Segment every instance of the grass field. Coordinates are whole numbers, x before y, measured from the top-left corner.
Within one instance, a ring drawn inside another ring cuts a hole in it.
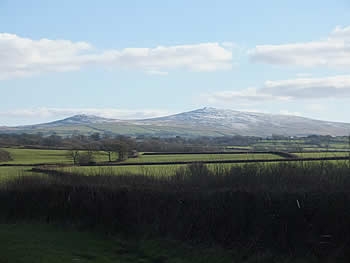
[[[221,249],[194,249],[174,241],[160,240],[127,240],[116,237],[108,237],[102,234],[97,234],[89,232],[80,232],[62,227],[37,224],[0,224],[0,253],[1,255],[0,262],[23,263],[60,263],[64,262],[101,263],[128,263],[141,262],[145,263],[168,262],[176,262],[180,263],[190,262],[199,263],[210,262],[225,263],[233,262],[234,259],[230,253]]]
[[[23,166],[12,166],[10,167],[0,167],[0,183],[4,182],[17,177],[21,176],[34,175],[39,175],[36,173],[34,173],[30,171],[32,167],[28,166],[29,167]]]
[[[322,255],[318,253],[319,236],[324,234],[324,224],[329,235],[334,236],[334,247],[341,247],[343,240],[336,238],[346,231],[349,220],[348,191],[350,182],[348,166],[317,162],[286,163],[277,165],[263,164],[230,164],[208,165],[209,171],[201,164],[190,165],[187,170],[170,179],[135,176],[106,177],[128,172],[154,176],[169,175],[181,166],[175,165],[112,167],[65,167],[71,172],[86,175],[108,175],[104,176],[55,176],[49,180],[38,177],[27,177],[1,188],[2,222],[17,222],[22,220],[30,224],[0,224],[0,262],[53,262],[153,262],[157,263],[176,262],[211,262],[215,263],[236,262],[321,262]],[[325,254],[328,262],[347,262],[338,260],[348,249],[334,250],[329,247]],[[235,244],[236,251],[218,249],[219,244]],[[314,209],[314,216],[305,220],[303,207]],[[3,174],[15,175],[17,167],[3,167]],[[209,245],[209,249],[195,246],[188,247],[189,239],[195,244]],[[63,222],[60,227],[38,224],[43,221],[56,224]],[[137,233],[146,239],[137,240],[128,233]],[[78,226],[91,232],[79,232],[71,226]],[[238,167],[225,171],[220,169],[234,166]],[[150,236],[165,240],[149,240]],[[304,253],[310,247],[310,257]],[[262,240],[255,244],[251,245],[252,240]],[[128,234],[129,240],[120,237]],[[171,242],[169,238],[183,241]],[[294,250],[284,250],[288,247]]]
[[[166,162],[187,161],[193,162],[200,161],[212,161],[217,160],[221,161],[226,160],[243,160],[266,159],[281,159],[282,157],[272,154],[166,154],[162,155],[141,155],[137,158],[130,158],[124,162],[131,163],[136,163],[159,162]]]
[[[305,152],[301,153],[295,153],[297,156],[305,158],[315,158],[332,157],[340,157],[349,156],[349,153],[347,152]]]
[[[17,164],[48,164],[53,163],[68,164],[72,164],[72,159],[67,156],[68,150],[52,150],[30,149],[7,148],[3,150],[5,150],[10,153],[13,160],[8,162],[4,162],[2,163]],[[103,162],[108,161],[108,156],[106,152],[99,151],[94,152],[94,157],[97,162]],[[115,153],[112,158],[116,159]],[[85,151],[80,151],[83,152]]]
[[[126,163],[160,162],[193,161],[226,160],[239,160],[268,159],[278,159],[282,157],[272,154],[182,154],[174,155],[170,154],[158,155],[141,155],[137,158],[131,158],[125,161]],[[15,164],[52,164],[56,163],[61,164],[72,164],[72,159],[67,156],[67,150],[51,150],[31,149],[27,149],[5,148],[10,153],[13,160],[2,163]],[[107,162],[108,160],[107,152],[97,151],[93,153],[96,162]],[[116,154],[112,154],[112,160],[116,160]]]
[[[174,175],[177,169],[186,165],[157,165],[151,166],[133,165],[131,166],[100,166],[86,167],[82,166],[70,167],[55,168],[55,170],[81,175],[91,176],[100,175],[112,175],[118,176],[116,175],[137,174],[157,176],[169,176]]]

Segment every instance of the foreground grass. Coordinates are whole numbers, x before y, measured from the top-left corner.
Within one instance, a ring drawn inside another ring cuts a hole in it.
[[[162,240],[127,240],[115,237],[108,237],[102,234],[87,232],[81,232],[66,228],[56,226],[37,224],[22,224],[0,224],[0,255],[1,253],[0,262],[37,263],[88,262],[99,262],[103,263],[111,262],[115,263],[122,262],[180,262],[216,262],[221,263],[232,262],[233,258],[228,251],[220,249],[196,249],[180,244],[180,242],[174,242]]]
[[[124,166],[79,166],[61,167],[51,168],[54,170],[62,172],[76,175],[87,176],[102,176],[139,175],[159,177],[167,176],[171,176],[175,175],[177,171],[181,168],[185,168],[188,166],[184,164],[180,165],[174,165],[170,164],[164,165],[158,165],[146,166],[135,164],[136,165]],[[238,163],[234,164],[226,163],[228,164],[222,163],[224,164],[207,164],[206,166],[210,171],[218,173],[224,170],[228,170],[232,167],[239,167],[245,165]],[[265,165],[277,164],[275,163],[266,163]]]
[[[188,165],[174,165],[170,164],[164,165],[156,165],[148,166],[138,165],[136,162],[135,165],[125,166],[80,166],[56,167],[51,169],[62,172],[76,175],[87,176],[105,176],[134,175],[154,176],[156,177],[171,176],[175,175],[177,171],[181,168],[186,168]],[[212,172],[216,174],[220,174],[226,171],[228,171],[233,167],[243,167],[247,165],[243,163],[224,163],[220,164],[206,164],[206,167]],[[306,165],[308,162],[310,165],[331,164],[338,166],[345,166],[349,164],[349,160],[335,160],[333,161],[313,161],[303,162],[301,161],[293,164],[297,167]],[[272,162],[270,163],[260,163],[260,167],[265,166],[273,166],[279,163],[277,162]]]
[[[100,259],[99,256],[109,253],[110,246],[90,241],[87,235],[81,236],[82,244],[76,245],[81,241],[65,233],[69,248],[68,257],[83,255],[79,260],[62,257],[66,243],[49,239],[43,240],[45,254],[55,253],[62,262],[70,261],[93,262],[347,262],[350,257],[349,250],[350,195],[348,190],[350,185],[349,168],[347,163],[316,162],[294,164],[282,163],[273,165],[251,164],[233,166],[228,170],[211,170],[206,165],[195,163],[179,170],[175,176],[169,178],[139,175],[117,176],[77,176],[73,174],[53,173],[46,178],[32,177],[20,177],[4,188],[0,188],[0,218],[8,222],[43,222],[55,224],[72,225],[91,231],[100,230],[111,235],[143,238],[149,236],[165,239],[174,239],[195,244],[229,247],[239,253],[214,249],[213,253],[195,247],[188,249],[178,244],[165,241],[123,241],[119,239],[102,237],[107,242],[117,242],[113,248],[117,248],[116,258],[107,255]],[[18,231],[29,237],[29,252],[36,251],[34,246],[41,238],[39,231],[34,229],[38,234],[31,234],[23,230]],[[18,246],[16,242],[24,242],[20,236],[8,237],[0,232],[0,236],[5,236],[4,240],[13,240],[17,241],[6,246],[11,248]],[[33,262],[28,259],[24,261],[17,261],[5,258],[7,262]],[[48,238],[58,238],[54,232]],[[52,262],[45,258],[37,262]],[[122,255],[117,245],[122,244]],[[293,258],[299,256],[304,259],[299,261]],[[95,251],[100,246],[105,249]],[[8,250],[0,253],[7,255]],[[15,229],[7,233],[16,233]],[[85,249],[85,245],[94,249]],[[284,255],[281,259],[276,255]]]
[[[23,176],[29,176],[38,175],[38,173],[35,173],[31,172],[32,167],[28,166],[14,166],[10,167],[0,167],[0,184],[13,179]]]
[[[31,223],[31,224],[19,223],[21,224],[0,224],[0,240],[1,244],[0,249],[0,263],[55,263],[70,262],[93,263],[132,263],[136,262],[143,263],[230,263],[237,262],[241,263],[270,262],[290,263],[313,262],[318,262],[314,257],[306,255],[299,258],[284,256],[278,256],[268,252],[264,252],[249,254],[249,251],[238,251],[226,250],[216,247],[209,247],[191,246],[178,241],[149,239],[144,239],[138,240],[100,234],[91,232],[79,231],[66,227]]]
[[[151,166],[134,165],[130,166],[93,166],[89,167],[83,166],[67,167],[53,168],[55,170],[68,173],[77,175],[92,176],[105,175],[114,176],[132,174],[141,174],[146,176],[149,175],[158,177],[161,176],[171,176],[175,174],[177,170],[181,167],[185,167],[187,165],[157,165]]]

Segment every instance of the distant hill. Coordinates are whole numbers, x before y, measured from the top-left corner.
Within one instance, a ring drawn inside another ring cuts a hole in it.
[[[50,134],[54,132],[60,135],[70,135],[74,133],[89,134],[96,132],[135,136],[140,135],[165,136],[212,136],[235,135],[245,135],[266,137],[275,134],[294,136],[303,136],[312,134],[325,135],[349,135],[350,131],[350,123],[344,123],[323,121],[295,116],[235,111],[236,110],[225,110],[213,108],[203,108],[196,110],[168,116],[156,118],[137,120],[121,120],[104,118],[92,115],[77,115],[64,119],[48,123],[33,125],[10,127],[0,127],[0,132],[5,133],[35,133],[40,132],[44,134]]]

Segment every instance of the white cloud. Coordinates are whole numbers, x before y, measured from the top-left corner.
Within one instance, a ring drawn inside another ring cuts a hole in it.
[[[206,98],[209,103],[227,103],[234,102],[238,103],[242,105],[247,105],[246,102],[253,103],[275,100],[277,99],[280,100],[285,100],[289,99],[287,97],[279,96],[274,96],[270,94],[264,93],[261,92],[261,89],[251,88],[247,88],[247,89],[236,91],[224,91],[207,94],[202,95],[202,97]]]
[[[241,104],[246,102],[253,103],[258,103],[266,101],[286,101],[290,100],[321,99],[325,99],[334,98],[338,99],[350,97],[350,75],[342,75],[338,76],[319,78],[300,78],[287,80],[273,81],[266,81],[262,88],[249,88],[237,91],[224,91],[201,95],[210,103],[232,103],[232,102]]]
[[[232,50],[218,43],[203,43],[190,45],[164,46],[160,46],[153,48],[127,48],[119,50],[105,50],[99,51],[93,48],[91,44],[84,42],[74,42],[67,40],[51,40],[45,39],[35,40],[27,38],[23,38],[14,34],[0,33],[0,79],[4,79],[27,76],[40,73],[54,71],[54,72],[78,70],[84,66],[90,65],[105,66],[128,69],[134,69],[146,71],[161,72],[176,69],[183,69],[191,71],[206,71],[227,70],[232,68]]]
[[[282,96],[286,97],[290,99],[309,99],[332,98],[339,98],[350,97],[350,75],[342,75],[338,76],[329,77],[321,78],[302,78],[286,80],[278,81],[266,81],[264,87],[259,92],[263,94],[267,94],[278,97]]]
[[[171,112],[165,110],[149,109],[132,110],[124,109],[102,108],[103,109],[95,108],[44,108],[24,109],[17,109],[6,111],[0,111],[0,117],[7,120],[8,125],[12,125],[16,123],[24,123],[28,124],[39,121],[50,121],[68,117],[79,114],[83,114],[94,115],[107,118],[111,118],[124,120],[137,119],[141,119],[157,117],[165,116],[171,114]]]
[[[341,68],[346,68],[350,66],[350,27],[336,27],[327,39],[316,41],[300,43],[294,43],[278,45],[258,45],[248,53],[253,61],[279,65],[293,65],[309,67],[322,66]]]

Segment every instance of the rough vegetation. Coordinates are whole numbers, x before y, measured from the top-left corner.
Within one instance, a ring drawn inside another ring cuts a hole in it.
[[[194,164],[179,170],[174,177],[156,177],[140,175],[114,176],[77,176],[65,173],[52,172],[50,177],[43,178],[33,177],[25,177],[15,180],[0,191],[1,220],[37,220],[45,222],[57,222],[81,225],[88,229],[102,228],[109,233],[124,233],[130,236],[143,236],[170,237],[176,239],[209,244],[219,244],[225,247],[242,249],[249,254],[261,251],[272,251],[276,254],[295,255],[310,253],[320,260],[334,258],[339,262],[348,258],[350,230],[348,226],[350,219],[350,180],[348,163],[332,163],[321,162],[313,164],[246,165],[223,169],[218,166],[216,171],[208,170],[204,164]]]

